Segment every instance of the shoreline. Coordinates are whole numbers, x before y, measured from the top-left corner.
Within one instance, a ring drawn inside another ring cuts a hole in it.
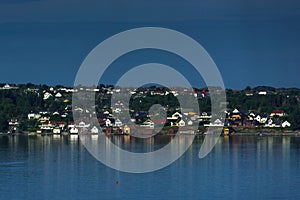
[[[288,130],[272,128],[252,127],[234,127],[234,132],[229,134],[223,134],[222,132],[221,136],[300,136],[300,130]],[[72,134],[65,132],[60,134],[46,133],[40,134],[42,133],[30,132],[29,132],[25,131],[27,132],[13,133],[1,133],[0,131],[0,136],[24,136],[28,137],[35,136],[78,136],[78,134]],[[180,133],[182,135],[186,135],[205,136],[205,132],[186,133],[185,131],[184,131]],[[168,133],[167,131],[163,131],[158,133],[155,135],[164,136],[173,136],[177,134],[175,133]],[[111,134],[106,136],[118,136],[122,135],[126,136],[130,136],[130,134],[111,133]],[[98,135],[96,134],[90,134],[93,135]]]

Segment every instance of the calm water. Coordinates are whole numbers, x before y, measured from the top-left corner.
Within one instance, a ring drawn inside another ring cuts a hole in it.
[[[181,158],[171,165],[161,170],[145,174],[131,174],[119,172],[109,168],[100,163],[92,157],[76,138],[64,137],[36,137],[30,138],[19,136],[9,137],[0,135],[0,199],[108,199],[300,199],[300,138],[294,137],[232,137],[228,138],[220,137],[219,142],[211,153],[203,159],[198,159],[198,152],[202,142],[202,138],[197,138],[189,150]],[[134,147],[137,151],[147,145],[135,140]],[[116,137],[112,139],[126,144],[132,140]],[[169,142],[165,138],[161,140]],[[115,184],[118,179],[119,184]]]

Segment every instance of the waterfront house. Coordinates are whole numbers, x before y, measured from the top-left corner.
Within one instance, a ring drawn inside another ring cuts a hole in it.
[[[273,110],[270,115],[270,117],[277,116],[281,117],[285,116],[285,114],[283,110]]]
[[[123,128],[123,133],[126,134],[130,134],[131,128],[127,125],[126,124]]]
[[[48,121],[46,122],[45,122],[40,125],[39,124],[39,128],[40,128],[42,132],[50,132],[52,129],[53,131],[54,125]]]
[[[242,116],[239,110],[238,109],[234,109],[229,115],[229,117],[228,115],[229,120],[235,121],[236,120],[241,120],[242,118]]]
[[[281,125],[281,127],[285,128],[290,127],[291,127],[291,123],[287,121],[284,121]]]
[[[94,134],[98,134],[99,133],[99,129],[95,126],[93,126],[92,130],[91,128],[91,133]]]
[[[114,124],[116,127],[120,127],[124,125],[123,124],[121,120],[120,119],[116,119]]]
[[[281,119],[275,118],[271,118],[267,120],[267,123],[263,126],[268,127],[281,127],[281,123],[282,124],[280,120]]]
[[[144,122],[143,123],[141,126],[142,127],[150,128],[153,129],[154,127],[154,123],[149,119]]]
[[[81,122],[77,125],[75,125],[75,127],[82,128],[86,128],[90,127],[90,124],[86,124],[86,123],[82,121],[83,122]]]
[[[209,121],[211,119],[211,115],[206,112],[202,112],[200,116],[199,115],[200,121]]]
[[[60,134],[61,133],[61,129],[59,127],[55,127],[54,129],[53,127],[53,134]]]
[[[19,124],[19,123],[18,119],[11,119],[9,122],[9,131],[10,133],[14,133],[18,132]]]
[[[179,128],[180,127],[184,127],[186,124],[184,120],[182,118],[178,123]]]
[[[224,126],[224,123],[219,119],[217,119],[212,122],[214,123],[204,124],[204,126],[210,126],[217,127],[215,126],[220,127]]]
[[[73,127],[69,130],[70,134],[78,134],[79,132],[79,130],[75,127]]]
[[[187,123],[188,126],[192,126],[193,125],[193,121],[191,120],[190,119]]]

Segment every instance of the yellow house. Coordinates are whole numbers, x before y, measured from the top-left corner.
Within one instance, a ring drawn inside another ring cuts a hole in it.
[[[128,125],[125,125],[123,129],[123,133],[126,134],[130,134],[131,129],[130,128]]]
[[[41,123],[44,123],[50,120],[50,116],[42,116],[44,117],[40,117],[39,120]]]

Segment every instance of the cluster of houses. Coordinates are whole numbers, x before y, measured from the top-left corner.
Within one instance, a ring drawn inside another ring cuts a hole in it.
[[[286,128],[291,127],[291,123],[286,120],[284,120],[281,118],[287,115],[283,110],[274,110],[269,114],[260,114],[252,112],[244,113],[238,110],[239,109],[235,109],[230,112],[227,112],[227,116],[225,121],[225,125],[235,127],[239,126],[252,127],[267,127],[271,128],[278,127]]]
[[[103,109],[101,113],[97,113],[98,123],[86,123],[82,121],[74,122],[70,120],[65,120],[75,112],[96,112],[94,111],[88,111],[78,107],[72,108],[70,104],[70,94],[81,90],[95,92],[104,95],[109,95],[124,92],[131,95],[135,94],[135,97],[145,97],[149,95],[160,95],[162,96],[172,94],[175,96],[188,92],[186,88],[172,88],[168,90],[148,88],[137,89],[131,88],[119,88],[107,87],[99,89],[97,88],[85,88],[81,87],[75,89],[71,88],[55,88],[51,87],[43,92],[42,100],[46,101],[51,97],[59,101],[64,103],[65,107],[64,111],[29,113],[27,117],[29,121],[34,119],[38,122],[35,128],[37,133],[44,133],[63,134],[61,133],[76,134],[86,131],[93,133],[99,133],[101,128],[108,133],[116,132],[119,133],[130,133],[131,124],[137,123],[142,127],[152,129],[157,125],[163,125],[170,127],[186,127],[195,125],[204,126],[218,126],[235,127],[239,126],[248,127],[269,127],[267,128],[279,127],[286,128],[291,127],[291,122],[282,119],[287,114],[282,110],[274,110],[269,114],[262,114],[251,112],[242,112],[238,109],[234,109],[226,112],[226,119],[216,119],[212,122],[210,113],[204,112],[199,114],[191,110],[183,110],[180,112],[175,112],[170,116],[168,116],[164,119],[157,119],[145,112],[136,112],[129,120],[125,120],[116,116],[122,116],[122,112],[129,112],[129,108],[119,101],[113,104],[110,109]],[[16,118],[9,121],[9,132],[17,132],[20,124]],[[195,90],[195,93],[187,93],[198,98],[203,98],[209,96],[208,90]],[[18,87],[7,85],[2,85],[0,89],[14,89]],[[57,116],[61,121],[53,121],[53,116]],[[267,95],[267,92],[261,91],[258,95]],[[245,95],[254,95],[250,92]],[[100,127],[95,124],[100,125]]]

